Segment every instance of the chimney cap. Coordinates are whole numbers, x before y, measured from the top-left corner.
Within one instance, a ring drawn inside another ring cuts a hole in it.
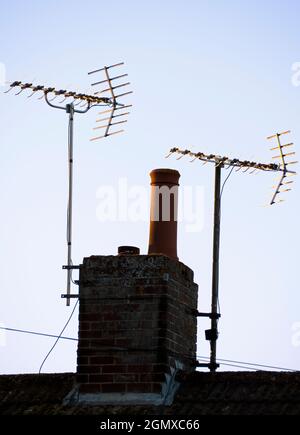
[[[150,175],[151,179],[151,185],[179,185],[179,182],[180,174],[177,170],[164,168],[162,169],[156,169],[152,171],[151,171]]]
[[[140,250],[138,247],[128,246],[121,246],[119,247],[118,248],[118,255],[121,256],[139,255],[140,255]]]

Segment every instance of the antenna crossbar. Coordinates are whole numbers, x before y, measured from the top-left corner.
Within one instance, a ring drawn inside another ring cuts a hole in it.
[[[31,83],[23,83],[19,81],[16,81],[10,84],[10,91],[14,88],[19,88],[19,92],[15,95],[18,95],[25,90],[30,90],[34,93],[38,92],[42,92],[46,96],[52,93],[54,97],[62,96],[66,98],[72,98],[75,100],[96,105],[113,105],[111,98],[105,97],[98,97],[94,95],[90,95],[66,90],[59,90],[55,88],[47,87],[40,85],[35,85]]]
[[[245,161],[238,159],[232,159],[228,157],[225,157],[212,154],[206,154],[201,152],[195,153],[189,150],[182,150],[178,148],[172,148],[169,153],[168,157],[175,153],[180,154],[179,160],[185,156],[188,156],[193,158],[192,162],[199,160],[204,162],[204,164],[209,163],[218,164],[216,165],[222,166],[242,168],[256,169],[257,170],[279,172],[284,172],[284,168],[280,164],[272,163],[261,163],[257,162]],[[287,170],[286,172],[295,174],[294,171]]]

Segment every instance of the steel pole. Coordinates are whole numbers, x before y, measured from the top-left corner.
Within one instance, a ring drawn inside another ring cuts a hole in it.
[[[69,175],[68,184],[68,201],[67,224],[67,234],[68,256],[67,263],[68,267],[67,274],[67,295],[69,296],[71,293],[72,269],[71,270],[72,262],[72,225],[73,203],[73,138],[74,116],[74,105],[69,103],[66,107],[66,111],[69,115],[69,122],[68,145],[68,177]],[[67,298],[66,305],[70,307],[70,298]]]
[[[215,372],[218,368],[216,355],[217,351],[218,327],[218,310],[219,288],[219,265],[220,243],[220,234],[221,212],[221,173],[222,167],[220,164],[216,164],[215,169],[215,185],[214,208],[214,219],[213,242],[213,261],[212,284],[211,325],[211,331],[210,344],[211,348],[210,367],[211,372]]]

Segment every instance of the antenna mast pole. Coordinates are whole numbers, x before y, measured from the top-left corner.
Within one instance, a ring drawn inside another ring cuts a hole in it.
[[[68,197],[67,220],[67,265],[62,267],[67,270],[67,292],[65,296],[66,300],[66,305],[70,307],[71,290],[72,276],[72,272],[74,268],[72,260],[72,233],[73,211],[73,159],[74,137],[74,114],[77,113],[82,114],[86,113],[94,106],[88,101],[85,109],[81,110],[75,109],[74,102],[65,105],[56,105],[52,104],[48,97],[47,93],[45,93],[45,100],[48,105],[53,108],[63,110],[69,115],[68,136]]]
[[[209,336],[210,340],[211,353],[210,358],[210,371],[215,372],[218,367],[216,358],[217,356],[218,322],[218,314],[219,286],[219,265],[220,243],[220,234],[221,212],[221,171],[222,165],[216,163],[215,168],[215,185],[214,208],[214,219],[213,242],[213,257],[212,280],[212,293],[211,316],[211,330],[207,332]]]
[[[68,249],[67,264],[68,268],[67,273],[67,295],[71,295],[72,265],[72,226],[73,204],[73,151],[74,113],[74,104],[72,103],[66,106],[66,111],[69,115],[69,123],[68,146],[68,152],[69,174],[69,181],[68,179],[69,187],[68,199],[67,230],[67,239]],[[67,306],[70,306],[70,298],[67,298]]]

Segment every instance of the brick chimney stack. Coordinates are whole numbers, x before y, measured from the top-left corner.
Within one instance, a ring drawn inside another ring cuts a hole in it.
[[[171,403],[177,384],[174,377],[179,370],[188,372],[194,370],[196,358],[197,321],[194,314],[197,309],[198,286],[193,282],[193,271],[177,260],[176,241],[175,203],[172,199],[171,222],[155,222],[151,220],[150,255],[139,255],[139,249],[131,247],[121,247],[117,256],[96,256],[85,258],[80,268],[79,287],[80,306],[79,311],[79,332],[77,378],[77,389],[72,398],[81,402],[105,404],[150,404],[159,405]],[[179,172],[165,170],[152,173],[152,184],[178,186]]]

